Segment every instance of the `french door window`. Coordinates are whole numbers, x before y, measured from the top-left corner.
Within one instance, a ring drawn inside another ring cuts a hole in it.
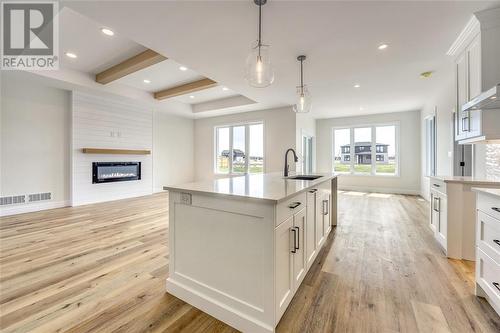
[[[236,125],[220,126],[215,128],[215,149],[214,166],[216,174],[222,174],[235,175],[249,173],[262,173],[264,168],[263,139],[264,134],[263,129],[263,123],[249,123]]]

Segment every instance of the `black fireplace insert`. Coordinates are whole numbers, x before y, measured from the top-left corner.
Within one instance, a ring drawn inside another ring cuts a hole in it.
[[[92,166],[93,174],[93,178],[92,183],[99,183],[116,182],[137,180],[141,180],[141,162],[93,162]]]

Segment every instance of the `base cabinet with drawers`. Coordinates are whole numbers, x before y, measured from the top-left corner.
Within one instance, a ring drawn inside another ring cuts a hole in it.
[[[476,244],[476,295],[487,299],[496,312],[500,315],[500,190],[485,190],[477,189],[477,198]]]
[[[251,175],[166,187],[169,192],[169,273],[166,283],[167,292],[177,297],[242,332],[263,333],[275,333],[277,325],[303,281],[337,219],[337,180],[334,174],[323,174],[315,181],[288,180],[278,173]]]
[[[442,181],[435,179],[431,179],[430,206],[430,227],[434,234],[436,240],[448,255],[449,249],[447,236],[448,234],[447,230],[448,226],[448,203],[446,191],[446,184]]]
[[[470,177],[434,176],[430,178],[430,198],[429,225],[437,242],[442,248],[447,257],[457,259],[476,260],[476,194],[471,188],[479,186],[486,188],[496,188],[500,187],[500,182],[496,181],[480,180]]]
[[[276,307],[277,323],[287,308],[324,243],[332,227],[330,212],[331,208],[331,194],[330,183],[309,190],[304,194],[291,199],[277,208],[277,216],[283,220],[275,229],[275,240],[276,252],[275,256],[276,280],[275,290],[276,296]]]

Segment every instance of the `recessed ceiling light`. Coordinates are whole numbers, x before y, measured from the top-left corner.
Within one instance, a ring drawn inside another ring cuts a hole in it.
[[[496,96],[492,96],[491,99],[493,100],[497,98]]]
[[[190,99],[194,99],[196,97],[194,95],[190,95],[189,97]]]
[[[378,49],[381,50],[385,49],[389,46],[386,44],[382,44],[378,46]]]
[[[107,28],[101,28],[101,32],[106,35],[109,36],[113,36],[114,34],[115,33],[111,30]]]
[[[355,83],[354,88],[360,88],[360,84],[356,84]]]
[[[364,110],[364,107],[360,107],[359,110],[362,111]]]
[[[74,53],[70,52],[66,52],[65,55],[70,58],[77,58],[77,55]]]
[[[223,92],[224,91],[228,91],[230,89],[226,87],[222,87]]]
[[[180,66],[179,69],[179,70],[184,71],[188,70],[188,68],[184,66]]]
[[[147,79],[144,79],[143,82],[147,84],[151,83],[151,81]]]

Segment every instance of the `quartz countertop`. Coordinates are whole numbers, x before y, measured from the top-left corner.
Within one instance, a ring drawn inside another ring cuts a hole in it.
[[[494,180],[482,178],[473,177],[465,176],[433,176],[429,177],[432,178],[440,180],[445,182],[446,183],[462,183],[476,185],[496,185],[500,186],[500,180]]]
[[[283,201],[308,189],[336,177],[334,173],[314,173],[314,175],[318,175],[322,177],[314,180],[295,180],[284,178],[281,173],[267,173],[265,174],[254,174],[238,176],[227,178],[220,178],[216,179],[163,187],[164,190],[183,192],[201,193],[210,195],[254,199],[276,203]],[[294,176],[295,174],[289,175]]]
[[[485,188],[475,187],[471,189],[473,190],[471,191],[480,192],[481,192],[493,195],[499,197],[500,200],[500,189],[490,188]]]

